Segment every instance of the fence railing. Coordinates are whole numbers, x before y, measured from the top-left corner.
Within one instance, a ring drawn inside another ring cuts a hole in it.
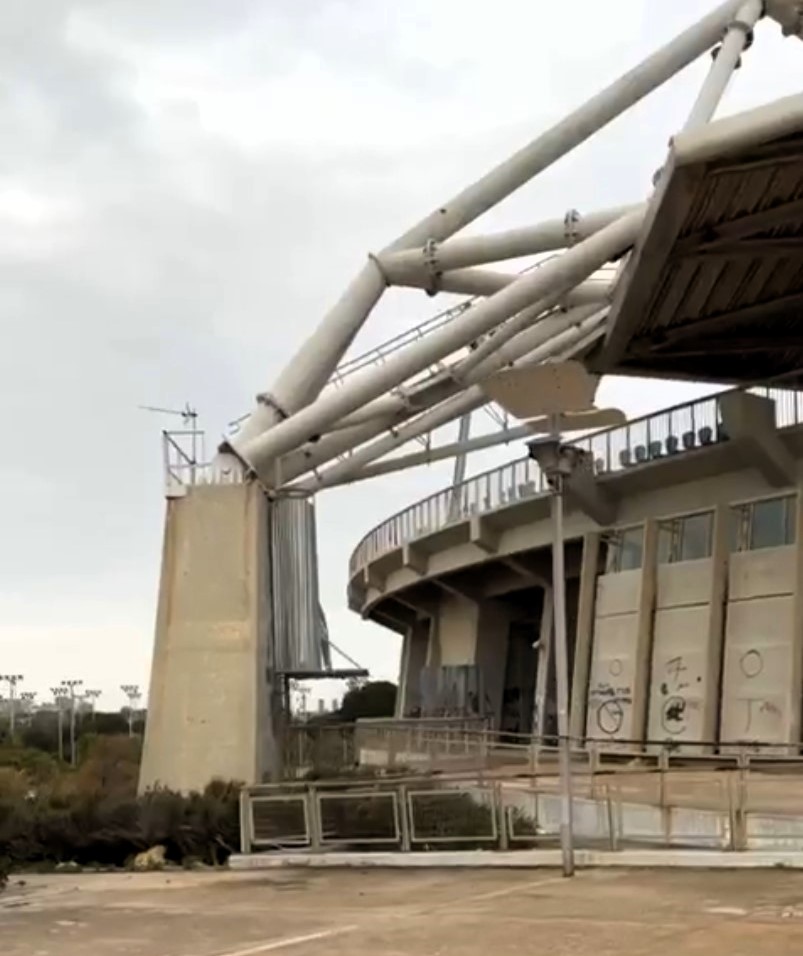
[[[555,845],[560,829],[560,795],[555,770],[500,776],[473,773],[338,780],[256,786],[244,789],[241,795],[241,851],[338,848],[342,850],[388,849],[401,851],[451,849],[511,849]],[[656,764],[611,771],[578,761],[573,767],[573,799],[575,844],[580,848],[677,847],[739,851],[754,849],[803,849],[803,758],[771,763],[745,755],[745,760],[702,770]]]
[[[380,556],[418,538],[466,520],[474,514],[485,514],[548,492],[545,476],[534,460],[525,457],[470,478],[456,486],[451,486],[417,502],[378,525],[359,542],[350,559],[350,576]],[[576,440],[572,443],[590,453],[596,475],[605,475],[660,461],[725,441],[729,438],[720,423],[718,394],[657,412]],[[749,391],[774,399],[777,425],[781,429],[803,423],[803,392],[757,386]]]

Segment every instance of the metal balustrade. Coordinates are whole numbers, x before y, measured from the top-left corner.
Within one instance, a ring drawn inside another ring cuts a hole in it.
[[[416,539],[465,521],[475,514],[486,514],[548,492],[547,481],[534,460],[524,457],[470,478],[456,486],[451,486],[417,502],[378,525],[359,542],[350,559],[351,576],[383,554],[395,550]],[[590,453],[595,473],[599,475],[622,472],[631,468],[663,460],[728,440],[718,413],[720,393],[672,407],[578,439],[571,442]],[[800,425],[803,420],[803,392],[763,387],[750,388],[751,393],[771,398],[776,402],[776,426],[782,428]]]
[[[434,775],[411,774],[347,780],[292,781],[248,787],[241,792],[241,852],[301,849],[355,851],[370,849],[421,851],[445,849],[520,849],[555,846],[560,826],[560,796],[555,761],[539,769],[515,772],[467,771]],[[767,760],[747,752],[726,759],[711,757],[707,766],[689,765],[666,748],[656,760],[603,765],[588,751],[584,761],[573,761],[574,827],[576,848],[677,847],[738,851],[803,848],[802,757]]]

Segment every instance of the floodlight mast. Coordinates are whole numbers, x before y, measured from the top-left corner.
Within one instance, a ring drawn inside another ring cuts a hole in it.
[[[435,210],[366,264],[335,305],[281,373],[271,392],[260,395],[255,409],[236,437],[222,447],[223,458],[232,451],[266,480],[277,457],[334,421],[322,415],[308,415],[297,422],[298,412],[315,401],[390,281],[380,264],[383,256],[446,240],[575,148],[715,45],[734,15],[741,9],[744,0],[728,0],[697,23],[440,208]],[[342,402],[341,416],[365,402],[365,388],[361,392],[352,385],[346,387],[355,393],[353,402]],[[489,328],[508,317],[510,312],[489,320]],[[629,214],[616,222],[631,221]],[[579,248],[593,240],[593,236],[580,244]],[[267,431],[278,433],[268,438]]]

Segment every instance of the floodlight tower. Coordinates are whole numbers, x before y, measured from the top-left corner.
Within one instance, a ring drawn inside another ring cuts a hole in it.
[[[133,684],[123,684],[121,689],[128,699],[128,729],[129,737],[134,737],[134,727],[136,711],[141,699],[141,694],[139,685]]]
[[[76,727],[77,705],[81,698],[80,692],[77,691],[84,683],[82,679],[69,679],[62,682],[62,687],[69,701],[70,707],[70,722],[69,726],[70,740],[70,762],[72,766],[76,765],[77,759],[76,736]]]
[[[9,726],[10,738],[13,740],[15,733],[17,693],[16,692],[17,684],[23,680],[24,676],[20,674],[5,674],[0,676],[0,681],[5,682],[8,687],[9,719]]]

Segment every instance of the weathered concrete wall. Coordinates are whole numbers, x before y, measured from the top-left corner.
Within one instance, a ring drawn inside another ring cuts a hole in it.
[[[479,623],[479,605],[475,602],[456,595],[444,594],[440,603],[437,622],[438,666],[450,666],[476,663],[477,632]]]
[[[403,642],[396,708],[396,717],[406,717],[419,712],[422,704],[420,681],[422,670],[426,665],[430,647],[430,639],[433,627],[431,618],[423,618],[416,621],[408,630]]]
[[[729,595],[725,635],[725,660],[723,674],[721,740],[726,741],[743,741],[788,742],[796,721],[790,709],[800,707],[800,691],[793,693],[791,683],[794,671],[793,652],[797,645],[793,625],[797,545],[735,554],[731,556],[729,572]]]
[[[598,581],[592,655],[588,691],[586,734],[590,738],[627,739],[634,733],[633,718],[633,701],[636,676],[639,615],[638,611],[643,572],[639,569],[612,574],[600,575]]]
[[[714,562],[709,558],[659,566],[657,573],[656,606],[654,627],[648,735],[651,740],[702,741],[706,739],[706,721],[709,668],[718,666],[718,660],[713,660],[709,648],[708,635]]]
[[[510,611],[505,605],[498,601],[491,600],[480,605],[477,627],[475,660],[483,676],[483,683],[486,701],[491,713],[494,727],[500,727],[502,705],[510,626]]]
[[[267,502],[256,485],[195,487],[185,497],[168,500],[156,633],[148,707],[148,717],[139,789],[162,785],[182,791],[201,788],[214,777],[258,783],[271,762],[269,696],[266,678],[268,618],[267,585]]]

